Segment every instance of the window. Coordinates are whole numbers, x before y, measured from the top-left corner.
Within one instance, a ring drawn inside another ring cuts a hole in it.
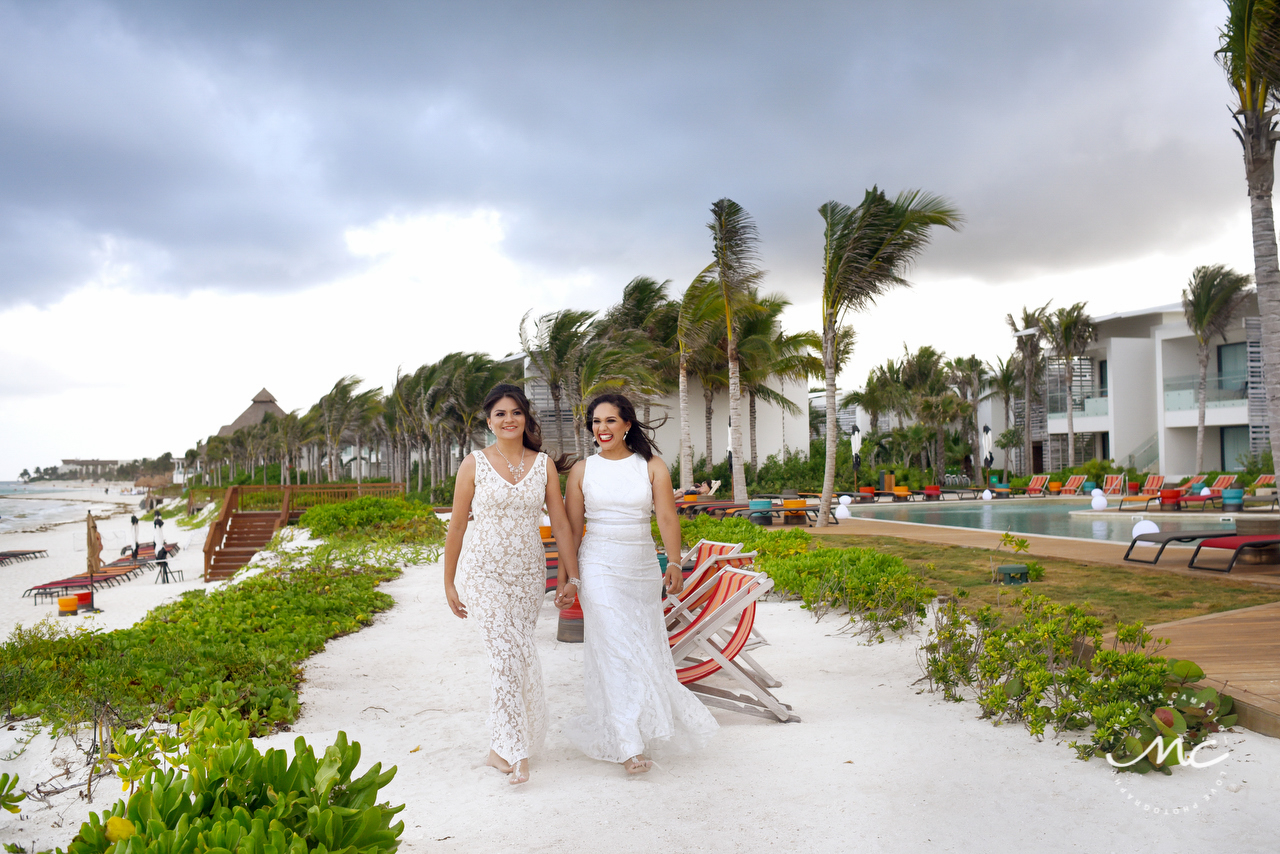
[[[1222,461],[1222,470],[1228,472],[1243,471],[1245,467],[1244,461],[1248,460],[1250,453],[1249,430],[1248,426],[1225,426],[1220,429],[1220,442]]]
[[[1227,391],[1242,391],[1247,385],[1247,365],[1246,342],[1218,345],[1218,388]]]
[[[1108,363],[1105,359],[1099,361],[1099,396],[1104,398],[1108,396]]]

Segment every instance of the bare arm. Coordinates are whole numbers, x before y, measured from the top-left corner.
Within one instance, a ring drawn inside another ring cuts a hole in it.
[[[547,462],[547,476],[546,505],[559,556],[556,604],[561,607],[567,606],[569,602],[560,603],[566,592],[566,586],[570,579],[578,579],[577,553],[578,539],[572,529],[565,511],[565,504],[560,492],[558,473],[552,460],[548,457]]]
[[[577,544],[581,542],[584,523],[584,500],[582,492],[582,474],[584,463],[579,462],[572,467],[568,476],[564,501],[565,521],[575,544],[572,565],[567,564],[565,560],[566,551],[560,547],[560,559],[557,591],[555,602],[557,607],[564,608],[569,606],[579,591],[578,585],[571,589],[566,588],[569,578],[580,578],[576,557]],[[557,547],[561,541],[557,538]]]
[[[664,462],[655,455],[648,463],[653,495],[655,513],[668,560],[666,575],[666,586],[669,594],[677,594],[683,589],[681,533],[669,472]]]
[[[445,550],[444,584],[447,600],[453,613],[460,618],[467,618],[466,606],[461,602],[455,587],[455,578],[463,540],[468,524],[475,487],[475,459],[469,454],[460,465],[455,482],[455,492],[450,521],[447,532]]]

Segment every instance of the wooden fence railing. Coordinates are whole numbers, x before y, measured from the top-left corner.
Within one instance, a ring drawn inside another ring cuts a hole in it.
[[[208,579],[214,556],[224,540],[232,518],[236,513],[256,511],[279,511],[279,516],[275,526],[275,530],[288,525],[291,513],[318,505],[338,503],[360,497],[369,496],[391,497],[405,494],[405,483],[375,483],[371,484],[331,484],[288,486],[269,486],[254,485],[234,486],[227,488],[222,508],[217,519],[212,523],[204,546],[205,566],[205,578]]]

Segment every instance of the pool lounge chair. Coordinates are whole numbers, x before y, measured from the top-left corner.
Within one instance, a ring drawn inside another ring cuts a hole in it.
[[[1274,474],[1262,474],[1257,478],[1253,484],[1253,489],[1264,488],[1269,488],[1274,489],[1276,485]]]
[[[1209,487],[1211,494],[1216,495],[1220,495],[1223,490],[1233,488],[1236,479],[1236,475],[1228,474],[1217,477],[1213,485]]]
[[[728,553],[712,555],[690,576],[680,594],[668,595],[664,605],[664,621],[668,635],[693,622],[712,597],[722,572],[727,569],[753,570],[756,553],[735,551]],[[767,687],[777,687],[781,685],[745,652],[768,644],[767,639],[753,625],[742,655],[747,663]],[[726,641],[737,624],[720,631]]]
[[[1202,488],[1205,477],[1203,474],[1198,474],[1189,479],[1187,483],[1183,484],[1178,488],[1185,494],[1191,494],[1194,489],[1197,493]]]
[[[1271,546],[1280,545],[1280,536],[1274,535],[1251,535],[1247,536],[1229,535],[1204,540],[1196,548],[1188,565],[1189,568],[1221,572],[1231,572],[1235,563],[1242,553],[1247,550],[1259,550]],[[1196,559],[1204,548],[1227,550],[1232,551],[1232,556],[1225,568],[1200,565],[1196,566]]]
[[[1104,495],[1122,495],[1124,490],[1124,475],[1104,475],[1103,489]]]
[[[1140,495],[1158,495],[1163,485],[1165,477],[1159,475],[1149,475],[1140,490]]]
[[[1060,494],[1067,495],[1079,495],[1086,478],[1086,475],[1071,475],[1062,489]]]
[[[1199,539],[1207,539],[1228,536],[1233,536],[1233,532],[1220,530],[1210,531],[1192,531],[1158,532],[1143,534],[1134,537],[1123,558],[1126,561],[1153,565],[1157,563],[1166,547],[1172,542],[1189,543]],[[1159,544],[1159,548],[1153,559],[1147,560],[1130,556],[1139,543]]]
[[[1021,491],[1027,495],[1044,496],[1047,492],[1046,487],[1049,477],[1048,475],[1037,475],[1033,477],[1025,488],[1015,488],[1010,491],[1015,492]]]
[[[708,705],[785,722],[797,722],[801,719],[792,713],[791,707],[779,701],[756,672],[742,659],[754,622],[756,602],[772,588],[773,582],[766,574],[726,568],[720,573],[707,603],[692,622],[670,635],[669,639],[678,679]],[[721,671],[748,693],[741,694],[702,684],[702,680]],[[736,623],[726,641],[722,631]]]

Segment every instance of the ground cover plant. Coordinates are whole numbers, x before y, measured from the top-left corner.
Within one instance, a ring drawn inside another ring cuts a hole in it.
[[[307,510],[299,521],[299,525],[310,529],[315,536],[331,538],[369,537],[384,541],[390,538],[398,542],[435,542],[443,540],[445,529],[443,521],[435,514],[432,506],[404,499],[366,496],[339,503],[318,505]]]

